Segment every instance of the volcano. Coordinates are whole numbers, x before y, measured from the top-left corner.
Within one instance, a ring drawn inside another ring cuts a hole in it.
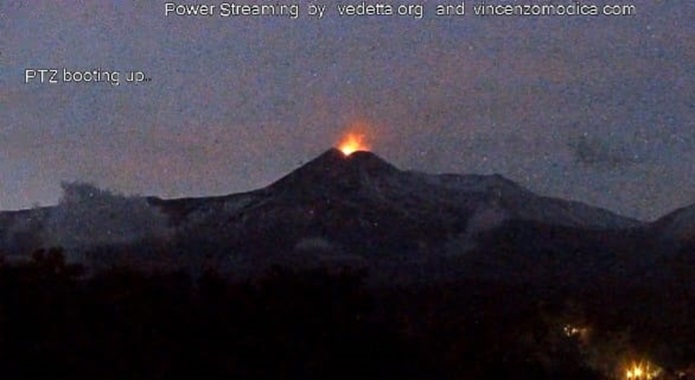
[[[533,274],[548,261],[564,270],[544,269],[544,274],[574,271],[571,267],[580,266],[594,272],[593,261],[601,261],[600,267],[615,263],[615,252],[635,247],[634,236],[643,223],[580,203],[538,195],[499,175],[432,174],[402,170],[372,152],[357,151],[347,155],[339,149],[330,149],[265,188],[245,193],[213,198],[166,200],[151,198],[150,202],[160,208],[175,221],[182,256],[200,255],[233,258],[221,266],[252,268],[275,262],[292,265],[323,260],[385,266],[395,273],[420,271],[429,266],[439,269],[464,268],[468,272],[495,274],[513,270],[519,275]]]
[[[609,269],[624,271],[643,248],[650,246],[645,241],[646,224],[586,204],[538,195],[499,175],[431,174],[400,169],[372,152],[358,150],[349,154],[337,149],[330,149],[266,187],[250,192],[217,197],[174,199],[168,200],[152,197],[146,201],[169,218],[171,233],[120,247],[107,247],[109,252],[134,251],[136,256],[159,260],[162,250],[195,268],[202,260],[211,261],[220,269],[247,273],[274,263],[301,265],[330,262],[357,263],[393,273],[427,273],[463,275],[534,277],[597,276]],[[40,230],[43,219],[50,218],[51,210],[42,209],[40,214],[29,211],[0,217],[3,225],[9,226],[24,218],[32,218],[31,225]],[[94,251],[90,257],[101,260],[104,256]],[[35,231],[28,236],[40,237],[42,233]]]

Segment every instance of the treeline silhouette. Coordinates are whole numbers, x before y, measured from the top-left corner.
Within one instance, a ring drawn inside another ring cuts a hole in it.
[[[26,263],[0,263],[0,370],[3,378],[86,379],[163,379],[167,378],[248,379],[602,379],[611,376],[600,366],[618,358],[603,358],[577,337],[567,337],[562,329],[568,322],[603,328],[606,333],[632,332],[631,350],[653,348],[659,358],[679,365],[693,359],[692,345],[693,331],[672,331],[668,326],[688,329],[692,296],[686,294],[671,315],[661,315],[649,308],[655,294],[638,294],[642,302],[636,309],[615,304],[614,294],[605,294],[604,289],[585,295],[593,301],[568,306],[567,295],[559,291],[549,294],[532,287],[497,283],[462,282],[419,287],[370,288],[366,283],[367,271],[348,268],[321,268],[298,270],[274,267],[260,278],[233,283],[210,268],[197,278],[185,272],[145,273],[121,266],[90,274],[81,266],[66,263],[60,249],[36,252]],[[620,312],[641,312],[636,324]],[[657,337],[679,343],[676,347],[657,342]],[[615,308],[603,311],[608,303]]]

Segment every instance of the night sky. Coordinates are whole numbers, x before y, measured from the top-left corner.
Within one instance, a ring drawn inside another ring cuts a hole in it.
[[[324,0],[328,15],[320,20],[306,16],[307,1],[299,1],[301,14],[297,20],[286,17],[164,17],[164,1],[6,1],[0,1],[0,209],[6,210],[58,203],[61,181],[86,181],[121,193],[177,197],[227,194],[263,187],[334,145],[345,132],[356,129],[365,134],[374,151],[400,168],[434,172],[501,174],[540,194],[577,200],[647,221],[695,201],[695,2],[689,1],[619,1],[636,6],[637,14],[630,17],[476,17],[470,0],[464,17],[435,17],[433,2],[420,1],[426,10],[423,19],[404,16],[338,17],[334,1]],[[120,71],[120,83],[25,83],[25,69],[91,70]],[[126,71],[142,70],[151,81],[125,84]],[[488,0],[489,4],[540,3]]]

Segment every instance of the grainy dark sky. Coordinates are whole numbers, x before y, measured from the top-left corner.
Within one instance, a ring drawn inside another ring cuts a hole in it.
[[[690,1],[618,1],[637,7],[632,17],[475,17],[470,0],[464,17],[436,17],[435,2],[423,1],[425,17],[338,17],[334,0],[316,1],[327,6],[327,15],[320,20],[306,16],[307,1],[296,0],[301,14],[297,20],[286,17],[164,17],[165,1],[5,1],[0,2],[0,209],[15,209],[58,202],[61,181],[88,181],[119,192],[176,197],[233,193],[265,186],[336,143],[342,133],[356,125],[365,130],[374,151],[401,168],[437,172],[501,174],[541,194],[577,200],[642,219],[652,219],[695,201],[695,5]],[[24,83],[27,68],[86,70],[120,71],[120,83]],[[125,84],[125,71],[142,70],[152,81],[139,84]],[[537,4],[541,1],[491,1],[487,4]],[[582,2],[602,6],[606,1]]]

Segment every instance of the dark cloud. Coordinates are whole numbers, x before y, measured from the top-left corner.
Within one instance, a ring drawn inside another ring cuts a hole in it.
[[[582,135],[569,141],[567,144],[571,150],[576,162],[581,165],[592,166],[603,168],[617,169],[621,166],[626,165],[639,164],[642,160],[638,153],[631,152],[628,147],[617,142],[610,143],[606,140],[599,137],[594,137],[586,135]]]

